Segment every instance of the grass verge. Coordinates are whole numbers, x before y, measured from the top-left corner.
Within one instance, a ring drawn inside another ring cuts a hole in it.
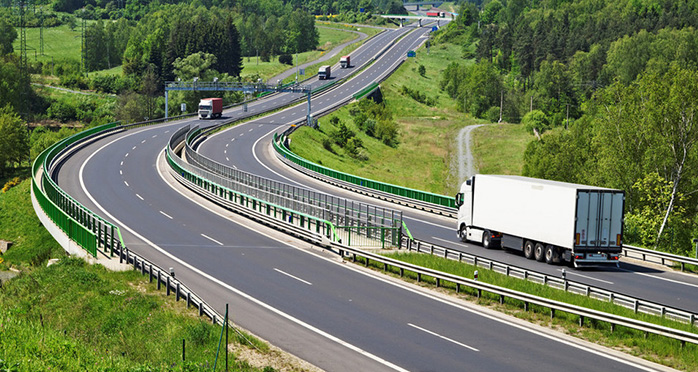
[[[342,29],[334,28],[318,27],[319,37],[319,45],[317,50],[302,53],[298,53],[296,63],[300,65],[318,58],[338,45],[355,38],[355,34],[347,32]],[[278,56],[268,62],[258,61],[256,57],[243,57],[243,67],[242,76],[258,75],[265,80],[277,75],[292,67],[288,65],[282,64],[278,61]],[[306,69],[306,75],[312,71],[311,69]],[[291,80],[295,80],[295,76]]]
[[[449,195],[458,189],[458,180],[454,177],[457,166],[454,160],[457,149],[456,138],[461,127],[481,122],[457,112],[454,101],[438,89],[441,72],[449,63],[460,60],[460,50],[457,46],[445,44],[431,47],[428,55],[424,49],[418,51],[416,58],[410,58],[381,85],[382,96],[400,128],[400,144],[396,147],[390,147],[358,130],[349,113],[349,107],[342,108],[329,115],[339,117],[364,143],[366,160],[358,160],[347,155],[335,147],[331,152],[322,146],[323,138],[330,138],[336,128],[330,124],[327,118],[320,118],[320,132],[306,127],[301,128],[292,135],[291,150],[310,161],[347,173],[416,189]],[[404,85],[424,93],[435,102],[432,106],[427,106],[400,92]],[[420,65],[425,66],[425,73],[422,77],[418,71]]]
[[[15,244],[1,257],[0,272],[10,267],[21,270],[19,276],[9,280],[3,278],[0,287],[0,369],[14,371],[82,370],[139,371],[207,371],[212,369],[217,349],[221,328],[198,316],[198,312],[168,296],[136,271],[117,273],[109,272],[100,265],[91,266],[79,259],[69,258],[43,227],[34,213],[29,194],[30,180],[25,178],[21,183],[0,194],[0,239],[11,240]],[[234,355],[228,358],[233,371],[248,371],[303,370],[288,356],[243,332],[238,333],[231,329],[229,335]],[[16,176],[26,177],[30,169],[20,169],[2,179],[4,183]],[[60,258],[58,263],[45,268],[48,258]],[[186,360],[181,359],[183,339],[186,345]],[[218,366],[224,365],[219,355]],[[234,356],[245,355],[245,360]]]
[[[585,318],[584,326],[578,325],[579,318],[575,315],[557,311],[552,319],[549,308],[529,305],[529,311],[524,311],[522,301],[507,299],[500,305],[499,296],[483,292],[479,299],[475,290],[461,287],[461,291],[457,296],[534,323],[553,328],[564,333],[619,350],[623,352],[674,368],[689,371],[698,370],[698,346],[688,344],[682,348],[679,341],[655,335],[646,335],[642,332],[619,326],[612,331],[610,324]],[[696,332],[695,328],[689,325],[650,315],[635,312],[620,306],[567,292],[550,287],[510,277],[478,267],[479,281],[571,304],[690,332]],[[459,262],[425,254],[402,252],[389,252],[383,256],[467,278],[473,278],[475,267]],[[426,287],[434,287],[434,277],[422,276],[419,284]],[[455,284],[442,282],[439,289],[455,295]],[[402,279],[417,283],[417,275],[406,270]],[[375,270],[384,270],[383,264],[370,262],[369,267]],[[390,267],[387,272],[395,277],[399,276],[399,271]],[[358,258],[357,263],[363,264],[365,260]]]

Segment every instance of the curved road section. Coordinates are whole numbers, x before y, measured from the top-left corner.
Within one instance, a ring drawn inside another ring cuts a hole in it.
[[[657,365],[539,328],[449,297],[445,297],[342,263],[336,255],[309,247],[307,243],[296,240],[195,197],[169,179],[162,159],[162,152],[171,133],[192,119],[114,134],[97,140],[82,148],[66,161],[58,176],[59,185],[87,207],[120,226],[127,247],[163,267],[172,267],[178,277],[219,311],[229,302],[233,321],[276,345],[326,370],[339,371],[440,371],[455,370],[558,371],[562,365],[568,370],[591,371],[667,370]],[[282,121],[242,125],[226,143],[240,143],[260,131],[264,133],[279,129]],[[380,50],[406,34],[404,29],[385,33],[371,40],[362,50]],[[390,47],[397,51],[417,45],[427,29],[416,29]],[[386,51],[373,65],[393,66],[397,56]],[[268,101],[263,99],[255,104],[261,111]],[[256,164],[256,152],[245,155]]]

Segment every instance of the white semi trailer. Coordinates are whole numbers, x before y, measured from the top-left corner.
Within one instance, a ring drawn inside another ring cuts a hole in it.
[[[517,176],[487,175],[478,174],[465,181],[456,197],[458,212],[457,234],[464,241],[478,242],[487,248],[502,247],[514,250],[521,250],[526,258],[551,263],[570,262],[575,266],[611,264],[617,265],[622,248],[624,205],[624,191],[618,190]]]

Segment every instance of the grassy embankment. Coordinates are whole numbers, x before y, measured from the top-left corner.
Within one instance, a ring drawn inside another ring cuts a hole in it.
[[[323,26],[317,28],[321,33],[324,28],[325,31],[340,32],[346,36],[341,41],[332,45],[324,44],[321,36],[320,45],[324,45],[322,53],[306,60],[305,62],[321,57],[324,53],[329,51],[338,45],[347,41],[356,39],[357,42],[351,44],[342,49],[336,56],[326,61],[316,63],[305,68],[305,76],[299,76],[299,81],[306,79],[316,74],[320,66],[325,65],[333,65],[339,62],[340,57],[344,55],[348,55],[363,44],[358,41],[356,34],[345,32],[348,30],[358,31],[367,34],[369,38],[382,31],[379,29],[368,27],[358,27],[346,24],[336,23],[324,21],[316,21],[316,26]],[[295,80],[295,75],[284,78],[283,83],[288,83]],[[328,27],[334,30],[327,30]],[[299,60],[299,65],[302,64]]]
[[[5,192],[0,192],[0,238],[15,243],[1,258],[0,271],[6,271],[11,267],[22,272],[17,278],[1,280],[0,293],[0,369],[15,371],[79,370],[144,371],[209,371],[213,365],[221,329],[200,318],[197,311],[166,295],[137,272],[112,273],[99,266],[91,266],[78,259],[67,258],[62,250],[40,223],[31,205],[29,190],[28,167],[16,170],[1,180],[3,185],[14,176],[24,177],[24,181]],[[278,369],[301,370],[286,356],[253,337],[230,330],[230,349],[237,355],[245,355],[245,359],[228,358],[235,371],[272,371]],[[58,264],[45,267],[48,258],[61,258]],[[184,339],[186,343],[186,361],[182,362],[182,345]],[[253,368],[247,360],[256,360]],[[219,356],[218,367],[223,363]]]
[[[354,39],[356,35],[352,33],[346,32],[346,30],[354,30],[354,27],[347,27],[343,26],[333,27],[332,24],[328,25],[324,22],[316,22],[316,26],[323,26],[317,28],[319,35],[319,45],[316,50],[297,54],[297,65],[301,65],[318,58],[338,45]],[[272,60],[268,62],[258,61],[256,57],[243,57],[243,70],[242,75],[246,76],[258,74],[263,79],[268,79],[294,67],[289,65],[281,64],[278,60],[278,56],[274,56]],[[308,68],[305,76],[299,76],[299,81],[309,76],[313,70]],[[371,34],[369,30],[363,29],[365,33]],[[295,80],[295,74],[288,80]]]
[[[417,57],[408,59],[394,74],[381,84],[381,91],[386,104],[391,110],[400,129],[399,145],[394,148],[385,145],[381,142],[362,133],[354,125],[348,108],[343,108],[319,120],[322,132],[303,127],[294,133],[291,147],[294,152],[311,161],[345,172],[368,178],[422,190],[449,195],[453,194],[458,188],[458,181],[455,177],[457,144],[455,140],[459,130],[465,126],[482,122],[457,111],[453,100],[438,89],[442,70],[452,61],[462,61],[460,47],[452,45],[439,45],[431,48],[429,55],[423,47],[417,53]],[[358,161],[339,150],[332,153],[323,148],[321,141],[336,129],[327,119],[332,116],[338,116],[362,140],[368,160]],[[511,152],[512,164],[499,164],[504,173],[516,173],[520,168],[520,163],[513,164],[518,153],[522,151],[530,136],[520,131],[519,125],[497,125],[500,132],[494,139],[519,142],[518,146],[507,146],[506,151]],[[437,102],[430,108],[399,92],[403,85],[424,93]],[[500,154],[492,150],[489,157],[477,158],[481,164],[496,164]],[[426,68],[425,77],[420,76],[417,71],[420,64]],[[499,143],[489,143],[491,149],[503,149]],[[484,128],[475,130],[476,137]]]

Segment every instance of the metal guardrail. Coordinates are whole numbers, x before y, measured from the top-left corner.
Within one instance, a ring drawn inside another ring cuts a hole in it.
[[[226,205],[253,211],[275,219],[276,225],[280,222],[309,230],[316,236],[323,236],[332,241],[352,242],[352,245],[378,248],[395,247],[400,244],[402,224],[401,213],[389,210],[313,192],[261,178],[248,173],[236,171],[233,177],[220,175],[186,162],[175,154],[187,137],[191,139],[189,127],[183,127],[172,135],[168,146],[167,159],[176,176],[186,186],[207,192],[204,196],[210,197],[214,193],[218,202],[224,201]],[[188,159],[190,154],[184,151]]]
[[[285,137],[274,135],[273,144],[278,158],[285,163],[317,179],[366,195],[416,208],[421,209],[448,216],[455,216],[457,212],[455,208],[455,202],[454,198],[381,182],[360,177],[328,168],[308,161],[289,150],[284,144]]]
[[[627,245],[623,245],[623,255],[627,257],[653,263],[657,263],[666,266],[671,266],[675,264],[679,264],[681,268],[681,272],[685,270],[685,265],[693,265],[698,267],[698,259],[649,249]],[[651,257],[655,260],[650,260]]]
[[[698,334],[620,316],[548,299],[500,287],[432,269],[422,267],[368,252],[350,248],[340,248],[340,255],[344,257],[348,254],[352,259],[352,261],[356,261],[356,257],[363,257],[365,266],[369,265],[373,261],[382,264],[385,272],[390,267],[397,269],[402,277],[406,271],[415,273],[419,282],[424,275],[433,278],[435,285],[439,287],[448,282],[455,284],[456,292],[460,292],[462,286],[470,288],[477,292],[478,297],[482,295],[483,291],[499,296],[501,302],[508,298],[523,302],[525,310],[532,304],[551,309],[551,317],[556,311],[560,311],[579,316],[580,326],[588,318],[610,323],[613,331],[615,324],[648,333],[660,335],[681,341],[682,347],[686,342],[698,344]]]
[[[419,282],[423,276],[434,278],[436,286],[440,286],[446,282],[454,283],[458,292],[462,285],[476,290],[479,297],[483,291],[500,296],[500,301],[509,298],[524,302],[526,309],[530,303],[551,309],[551,317],[557,310],[580,316],[580,325],[587,318],[608,322],[614,326],[619,325],[641,331],[660,335],[681,341],[682,345],[686,342],[698,344],[698,334],[675,329],[564,303],[543,298],[422,267],[368,252],[342,244],[338,239],[324,240],[321,233],[305,226],[297,223],[288,223],[284,217],[280,220],[284,223],[279,223],[278,213],[269,213],[269,207],[260,203],[256,205],[247,201],[231,198],[224,189],[205,178],[192,177],[183,169],[172,165],[178,162],[184,166],[191,166],[169,153],[177,146],[169,145],[168,150],[168,159],[174,176],[188,187],[206,197],[225,206],[238,211],[269,226],[288,232],[299,237],[337,250],[343,258],[348,254],[355,262],[357,257],[364,257],[366,266],[372,261],[382,263],[385,271],[390,266],[399,270],[402,277],[407,270],[416,273]],[[590,291],[589,296],[602,295],[600,291],[592,291],[589,287],[579,286],[575,283],[564,281],[559,285],[572,292]],[[693,325],[696,321],[695,315],[688,313],[680,313],[664,308],[664,316],[677,319],[686,314]],[[627,301],[627,297],[606,291],[606,296],[616,303]],[[649,302],[634,302],[637,312],[648,312]],[[463,252],[444,251],[445,257],[452,257],[454,253],[458,254],[459,260],[463,260]],[[548,285],[554,285],[555,280],[544,275],[541,280]],[[186,137],[186,131],[180,130],[180,141]],[[483,265],[485,259],[475,260],[475,265]],[[533,280],[535,274],[528,272],[525,276]],[[487,266],[494,266],[494,262],[488,261]],[[514,270],[508,268],[510,275]],[[431,246],[432,254],[435,246]]]
[[[634,297],[572,281],[562,277],[549,275],[500,262],[486,258],[418,240],[413,240],[403,237],[400,248],[421,253],[425,253],[460,262],[464,262],[477,267],[482,267],[504,275],[530,281],[569,292],[608,302],[631,309],[636,313],[643,313],[662,317],[681,322],[698,325],[698,314],[670,307],[653,302],[640,299]]]
[[[192,305],[199,310],[199,316],[206,316],[210,318],[213,324],[223,325],[224,318],[202,299],[197,295],[183,283],[175,278],[175,273],[167,271],[134,253],[129,251],[128,247],[124,247],[116,250],[120,263],[125,263],[133,266],[134,270],[140,271],[142,275],[148,275],[150,284],[155,278],[158,291],[164,285],[168,297],[172,291],[176,297],[176,300],[185,299],[188,308]]]
[[[389,227],[397,231],[403,226],[402,212],[391,209],[368,204],[315,191],[268,179],[224,165],[195,152],[190,145],[190,141],[196,141],[196,135],[199,131],[198,127],[193,127],[186,136],[185,151],[187,161],[192,164],[221,176],[234,182],[225,186],[234,190],[253,197],[325,220],[330,221],[336,225],[349,226],[364,228],[378,228]],[[399,242],[399,236],[395,236],[392,246],[397,246]]]

